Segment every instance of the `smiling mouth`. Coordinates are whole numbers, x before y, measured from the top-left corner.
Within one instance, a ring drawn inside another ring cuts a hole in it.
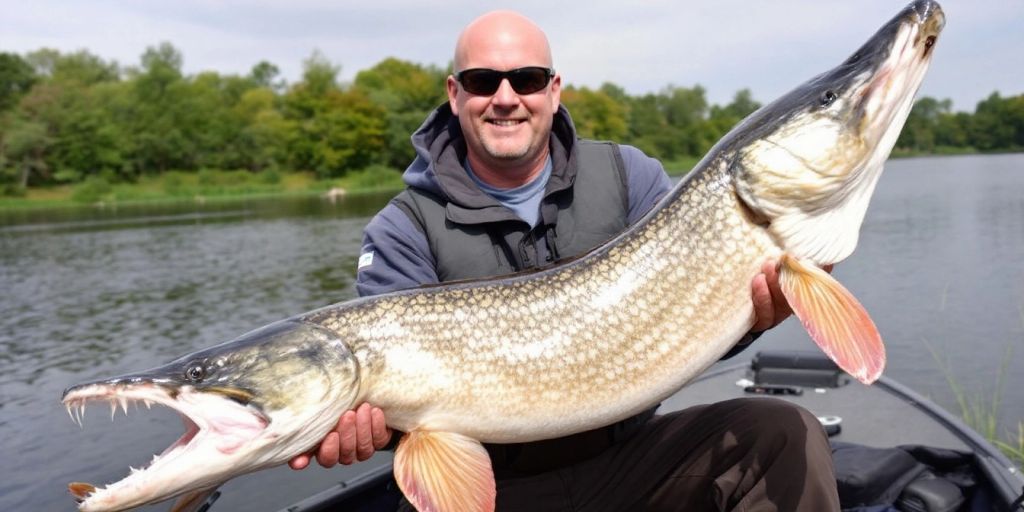
[[[502,127],[514,127],[525,122],[525,120],[509,119],[487,119],[486,122],[495,126]]]

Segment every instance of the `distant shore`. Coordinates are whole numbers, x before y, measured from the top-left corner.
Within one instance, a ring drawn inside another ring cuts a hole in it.
[[[100,207],[141,204],[226,202],[268,197],[301,196],[319,195],[331,200],[336,200],[346,195],[402,189],[401,172],[384,168],[375,168],[370,170],[354,172],[340,179],[321,180],[307,172],[262,172],[205,170],[198,173],[172,172],[144,177],[133,183],[111,183],[98,178],[81,183],[28,189],[22,196],[0,196],[0,211],[91,206]]]
[[[0,211],[71,207],[194,202],[198,203],[238,201],[264,197],[320,195],[335,201],[345,195],[397,190],[404,188],[400,171],[380,166],[350,173],[342,178],[326,180],[317,179],[313,173],[266,171],[262,172],[206,170],[195,172],[172,171],[157,175],[143,177],[134,183],[110,183],[100,178],[87,180],[82,183],[28,189],[22,196],[0,196]],[[685,157],[662,162],[668,174],[676,178],[686,174],[700,161],[700,157]],[[894,150],[891,158],[902,158],[980,154],[975,151],[955,148],[937,153]]]

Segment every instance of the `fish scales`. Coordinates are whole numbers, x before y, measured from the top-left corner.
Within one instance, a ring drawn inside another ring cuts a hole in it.
[[[366,299],[348,307],[323,310],[303,318],[335,332],[350,345],[362,370],[366,393],[359,398],[389,410],[389,423],[400,430],[424,429],[461,432],[486,442],[524,441],[575,432],[615,421],[650,407],[652,388],[662,399],[722,356],[754,323],[749,284],[764,260],[782,251],[762,227],[751,221],[736,197],[725,154],[696,169],[687,179],[689,183],[605,249],[555,269],[509,277],[483,286],[478,283]]]

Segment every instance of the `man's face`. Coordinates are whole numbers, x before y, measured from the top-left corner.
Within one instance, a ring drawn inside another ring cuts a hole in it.
[[[481,163],[496,168],[504,168],[517,165],[533,165],[547,156],[548,144],[553,118],[560,101],[560,75],[555,75],[547,86],[535,93],[519,94],[511,86],[508,80],[502,80],[495,94],[484,95],[470,93],[452,77],[448,77],[447,88],[451,109],[458,118],[470,153]],[[503,71],[530,66],[551,67],[550,59],[542,49],[531,48],[529,44],[510,45],[496,40],[495,44],[474,46],[467,53],[460,69],[486,68]]]

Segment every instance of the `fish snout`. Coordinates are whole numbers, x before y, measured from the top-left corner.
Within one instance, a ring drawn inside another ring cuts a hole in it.
[[[917,0],[906,7],[906,13],[916,18],[916,22],[928,27],[930,32],[938,33],[943,27],[945,23],[945,16],[942,8],[940,4],[933,0]]]

